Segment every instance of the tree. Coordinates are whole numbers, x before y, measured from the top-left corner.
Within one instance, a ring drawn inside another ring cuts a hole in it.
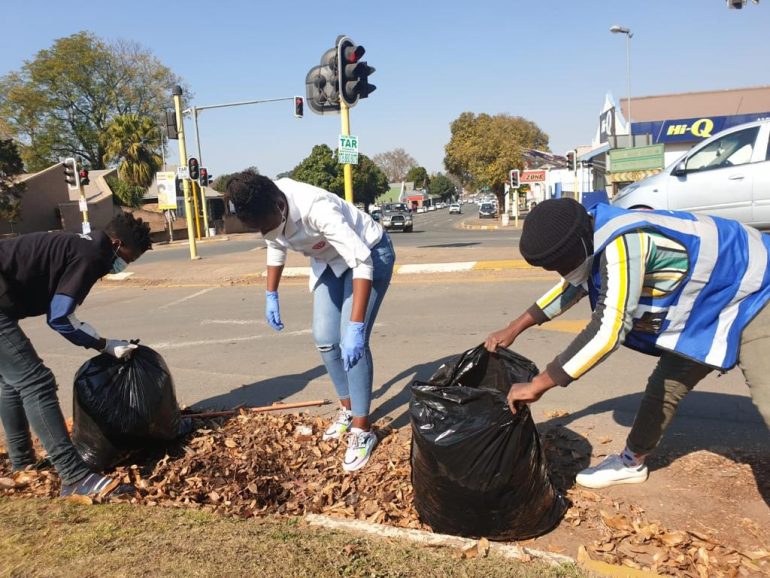
[[[456,193],[456,185],[446,176],[439,173],[430,180],[429,191],[430,197],[437,196],[445,200],[447,199]]]
[[[444,163],[448,172],[458,178],[462,184],[478,189],[487,187],[496,194],[499,206],[503,206],[504,185],[511,169],[523,169],[522,150],[528,148],[534,148],[548,151],[548,136],[536,124],[521,117],[516,117],[504,114],[494,116],[464,112],[451,125],[451,134],[450,141],[446,146]]]
[[[147,188],[152,184],[155,174],[162,166],[162,157],[155,152],[162,146],[162,141],[160,131],[152,119],[129,113],[115,117],[101,136],[102,146],[105,152],[103,157],[104,163],[118,162],[118,174],[120,179],[132,185]]]
[[[17,182],[16,177],[24,172],[23,163],[16,143],[11,139],[0,140],[0,219],[14,223],[20,218],[20,200],[26,184]]]
[[[428,187],[430,180],[426,168],[419,166],[410,169],[406,175],[405,180],[409,182],[414,182],[414,189],[422,189]]]
[[[389,182],[397,182],[404,181],[409,170],[417,165],[417,161],[402,148],[398,148],[391,151],[377,154],[372,157],[373,162],[384,172]]]
[[[314,146],[309,156],[299,163],[292,172],[293,179],[317,186],[344,198],[344,177],[342,165],[337,162],[336,155],[328,145],[323,144]],[[353,180],[354,202],[363,204],[366,208],[375,198],[389,189],[387,176],[374,162],[363,154],[359,154],[359,163],[353,167]]]
[[[106,180],[113,194],[113,203],[122,206],[136,208],[140,207],[147,187],[132,184],[115,176],[110,175]]]
[[[158,119],[169,102],[169,92],[174,85],[181,84],[181,80],[144,48],[135,43],[119,42],[108,44],[89,32],[80,32],[71,36],[56,40],[51,48],[39,51],[33,60],[25,62],[19,71],[9,73],[0,80],[0,115],[5,121],[4,131],[9,132],[22,144],[21,155],[29,171],[41,170],[67,156],[81,157],[91,169],[104,168],[105,151],[101,136],[116,116],[132,114]]]

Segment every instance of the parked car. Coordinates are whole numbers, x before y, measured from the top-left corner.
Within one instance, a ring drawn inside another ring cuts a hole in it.
[[[427,207],[423,206],[419,206],[416,211],[418,213],[423,213],[427,212]]]
[[[629,185],[621,190],[610,202],[620,208],[677,210],[702,213],[734,219],[753,226],[765,228],[770,227],[770,148],[768,144],[770,137],[770,120],[763,120],[733,127],[717,134],[697,145],[660,173]]]
[[[406,232],[413,232],[413,222],[412,215],[406,204],[402,203],[391,203],[383,205],[382,212],[381,223],[386,230],[400,230]]]
[[[451,203],[449,207],[449,214],[454,214],[452,213],[460,214],[462,213],[461,206],[459,203]]]
[[[497,208],[495,204],[489,203],[482,203],[479,208],[479,219],[487,217],[492,218],[497,218]]]

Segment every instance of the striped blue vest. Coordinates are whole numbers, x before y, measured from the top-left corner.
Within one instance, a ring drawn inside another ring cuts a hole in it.
[[[632,312],[634,323],[625,340],[627,346],[649,354],[660,354],[660,350],[672,351],[715,368],[728,369],[737,364],[741,332],[770,298],[770,236],[734,221],[705,215],[668,211],[635,211],[616,208],[600,203],[589,212],[594,219],[594,267],[588,284],[592,310],[595,306],[601,286],[600,257],[606,246],[620,235],[638,229],[651,229],[676,241],[687,249],[689,260],[689,270],[679,286],[669,294],[659,297],[642,296],[636,310]]]

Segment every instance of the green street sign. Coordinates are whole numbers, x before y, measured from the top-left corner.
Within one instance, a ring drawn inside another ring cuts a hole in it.
[[[338,162],[342,164],[358,164],[358,137],[351,135],[339,135]]]
[[[611,173],[656,169],[662,169],[664,166],[664,144],[657,144],[649,146],[621,149],[617,149],[609,151]]]

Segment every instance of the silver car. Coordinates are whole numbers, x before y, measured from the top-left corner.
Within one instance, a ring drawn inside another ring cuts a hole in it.
[[[757,227],[770,228],[770,119],[736,126],[721,132],[695,146],[682,157],[658,174],[625,187],[611,202],[615,206],[623,208],[660,209],[703,213],[733,219]]]

